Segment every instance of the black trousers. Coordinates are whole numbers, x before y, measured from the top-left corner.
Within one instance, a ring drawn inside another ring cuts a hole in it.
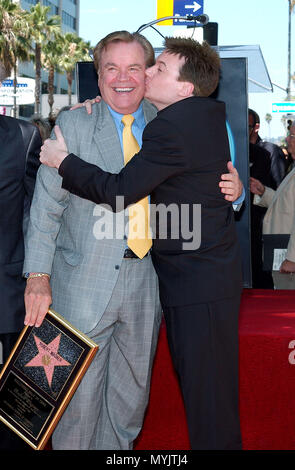
[[[199,304],[180,307],[163,307],[167,329],[168,342],[172,358],[178,377],[184,401],[188,426],[191,448],[195,450],[238,450],[242,449],[239,418],[238,352],[238,320],[240,300],[240,294],[233,298],[205,304]]]
[[[0,421],[0,450],[32,450],[32,448],[27,444],[5,425],[5,424]],[[19,336],[20,332],[12,333],[0,334],[1,352],[2,352],[1,356],[0,373],[4,364],[8,358],[10,353],[14,346]]]

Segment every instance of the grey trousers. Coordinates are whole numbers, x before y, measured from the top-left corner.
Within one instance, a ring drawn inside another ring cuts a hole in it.
[[[150,256],[143,259],[123,259],[117,283],[107,308],[97,326],[88,334],[99,346],[99,350],[79,386],[56,428],[52,439],[53,449],[64,450],[70,449],[99,450],[132,450],[133,442],[141,429],[145,410],[148,402],[151,370],[157,342],[162,313],[159,300],[158,281]]]

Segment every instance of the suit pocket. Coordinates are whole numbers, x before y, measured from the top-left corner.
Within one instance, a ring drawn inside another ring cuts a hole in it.
[[[83,255],[69,250],[61,250],[61,252],[66,263],[72,266],[75,266],[80,265],[83,259]]]

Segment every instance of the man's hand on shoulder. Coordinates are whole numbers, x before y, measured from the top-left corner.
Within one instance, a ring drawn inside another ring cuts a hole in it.
[[[61,131],[58,125],[54,126],[54,131],[56,136],[56,140],[49,139],[45,140],[43,145],[41,148],[40,157],[40,161],[44,164],[50,167],[56,168],[58,169],[60,165],[69,152],[68,152],[66,144]]]
[[[87,112],[89,115],[92,114],[92,105],[101,101],[101,97],[99,96],[95,97],[97,98],[89,99],[86,100],[82,103],[78,103],[73,106],[72,106],[70,110],[73,110],[78,109],[82,107],[85,107]]]
[[[227,165],[229,173],[221,175],[221,180],[219,184],[221,191],[224,195],[225,199],[231,202],[233,202],[240,198],[242,194],[243,190],[243,185],[240,179],[237,171],[230,160]]]

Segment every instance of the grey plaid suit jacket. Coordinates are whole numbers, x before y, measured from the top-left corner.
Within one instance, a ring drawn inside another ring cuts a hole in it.
[[[104,312],[115,287],[126,244],[124,238],[114,239],[111,228],[113,223],[114,230],[122,230],[122,218],[98,205],[78,197],[61,188],[62,180],[57,171],[42,164],[38,172],[34,196],[31,208],[30,221],[25,243],[26,251],[23,272],[42,272],[51,274],[51,282],[53,299],[52,308],[69,320],[75,327],[86,333],[90,332],[97,324]],[[92,107],[92,114],[88,115],[83,107],[75,111],[63,112],[57,122],[61,129],[69,151],[78,155],[83,159],[113,173],[118,173],[124,164],[119,138],[115,125],[106,104],[102,101]],[[143,107],[146,123],[156,116],[155,108],[144,100]],[[100,239],[102,230],[108,230],[108,238]]]

